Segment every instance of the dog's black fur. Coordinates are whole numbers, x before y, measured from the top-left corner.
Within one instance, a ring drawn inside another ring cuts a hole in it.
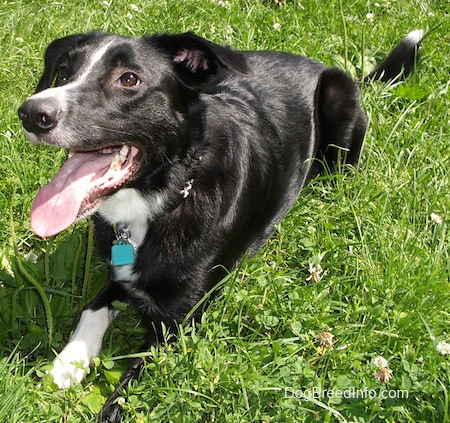
[[[241,52],[217,45],[190,33],[179,35],[161,35],[139,38],[119,37],[101,33],[91,33],[71,36],[54,41],[46,50],[44,71],[37,88],[37,93],[21,106],[19,115],[32,142],[52,144],[78,151],[84,151],[125,144],[138,147],[138,169],[128,179],[103,195],[112,200],[122,188],[134,189],[140,200],[148,202],[151,212],[141,225],[144,229],[136,250],[136,261],[123,279],[113,270],[109,283],[86,309],[94,311],[111,307],[114,300],[126,301],[137,307],[149,332],[149,345],[155,345],[161,337],[161,323],[172,332],[202,298],[247,252],[252,255],[260,248],[292,206],[300,190],[325,165],[332,169],[344,161],[354,166],[358,162],[366,129],[366,118],[360,107],[358,86],[343,72],[304,57],[277,52]],[[370,76],[376,79],[389,80],[412,70],[420,39],[404,41],[399,51]],[[116,237],[111,223],[118,223],[100,206],[99,213],[95,215],[95,229],[101,253],[109,260],[111,246]],[[120,409],[112,397],[101,414],[106,421],[119,421]],[[77,81],[92,56],[104,43],[110,43],[104,53],[95,61],[89,74]],[[122,381],[121,387],[139,372],[143,361],[136,360]],[[51,85],[66,87],[64,108],[55,92]],[[135,207],[134,196],[130,203],[117,203],[117,207]],[[139,84],[125,85],[133,78],[139,78]]]

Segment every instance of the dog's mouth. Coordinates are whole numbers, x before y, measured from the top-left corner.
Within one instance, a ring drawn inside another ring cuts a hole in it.
[[[52,181],[38,192],[31,211],[31,225],[34,232],[41,237],[47,237],[55,235],[69,227],[73,223],[79,219],[95,212],[100,205],[101,201],[109,195],[116,189],[130,179],[140,167],[141,155],[136,147],[125,144],[124,145],[107,147],[92,151],[69,151],[69,157]]]

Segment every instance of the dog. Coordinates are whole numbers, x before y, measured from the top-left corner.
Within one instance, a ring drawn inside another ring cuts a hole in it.
[[[68,158],[55,178],[38,192],[31,211],[32,229],[41,237],[53,236],[89,214],[93,216],[100,253],[111,263],[110,280],[82,313],[79,323],[68,344],[55,359],[51,375],[61,389],[82,381],[87,371],[78,364],[88,365],[100,352],[105,331],[118,312],[111,304],[117,300],[136,306],[149,333],[145,348],[155,345],[163,338],[163,327],[176,334],[177,327],[202,299],[247,253],[251,257],[266,241],[295,202],[300,191],[325,166],[334,169],[344,163],[356,166],[360,156],[367,125],[366,117],[359,105],[359,85],[343,72],[308,58],[286,53],[265,51],[240,51],[213,43],[192,33],[155,35],[136,38],[94,32],[73,35],[53,41],[46,49],[44,70],[34,94],[17,111],[30,143],[52,145],[68,149]],[[385,60],[365,79],[387,81],[406,76],[413,70],[423,31],[417,30],[407,35]],[[121,412],[116,392],[105,405],[100,418],[106,421],[120,421]],[[122,378],[121,387],[138,375],[143,365],[142,359],[136,359]]]

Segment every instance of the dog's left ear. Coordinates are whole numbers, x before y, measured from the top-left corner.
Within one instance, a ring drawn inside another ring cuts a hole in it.
[[[62,60],[63,56],[76,46],[82,41],[90,37],[90,34],[77,34],[54,40],[47,48],[45,54],[44,70],[36,89],[36,93],[45,90],[51,86]]]
[[[174,69],[181,81],[186,85],[194,88],[211,85],[220,81],[225,75],[227,71],[233,72],[243,76],[250,76],[252,72],[243,54],[228,47],[218,45],[207,40],[192,33],[188,32],[180,35],[158,35],[152,39],[165,50],[169,52]]]

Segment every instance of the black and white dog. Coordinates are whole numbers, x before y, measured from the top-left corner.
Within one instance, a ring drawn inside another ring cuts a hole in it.
[[[111,304],[116,300],[125,301],[137,307],[148,330],[148,346],[156,344],[162,335],[162,324],[172,332],[198,302],[224,277],[224,269],[230,269],[248,252],[251,256],[260,248],[292,206],[303,186],[319,172],[324,163],[332,169],[342,160],[354,165],[358,162],[366,128],[366,117],[360,108],[358,87],[345,73],[307,58],[285,53],[238,51],[212,43],[191,33],[132,38],[101,33],[90,33],[70,36],[52,42],[45,53],[45,68],[35,93],[19,108],[19,116],[31,143],[54,145],[68,150],[68,159],[54,179],[37,194],[31,213],[32,228],[39,236],[48,237],[59,233],[84,216],[94,214],[96,234],[101,252],[112,263],[110,281],[83,313],[71,340],[55,360],[51,373],[58,387],[65,388],[82,380],[86,373],[77,363],[87,365],[99,354],[106,329],[117,313]],[[412,71],[423,32],[418,30],[410,33],[369,77],[386,81]],[[104,420],[119,421],[120,409],[112,397],[103,411]],[[140,371],[142,360],[136,360],[124,377],[121,386]]]

